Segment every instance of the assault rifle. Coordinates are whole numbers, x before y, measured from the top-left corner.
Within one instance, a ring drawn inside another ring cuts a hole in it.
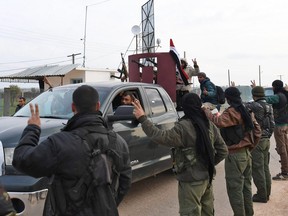
[[[121,79],[122,82],[124,82],[124,80],[127,81],[128,75],[127,67],[125,63],[124,56],[123,58],[123,53],[121,53],[122,65],[122,69],[118,69],[116,70],[120,73],[119,77],[115,76],[116,75],[111,75],[110,78],[115,77],[113,78]],[[124,73],[124,77],[123,75]]]
[[[151,63],[156,67],[157,67],[157,63],[151,58],[146,58],[147,61]]]
[[[132,62],[137,64],[138,66],[142,68],[143,67],[145,67],[145,65],[140,63],[141,62],[138,62],[134,60],[132,60]]]

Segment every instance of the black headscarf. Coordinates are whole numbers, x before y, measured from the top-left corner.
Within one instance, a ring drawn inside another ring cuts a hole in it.
[[[230,106],[235,108],[236,111],[240,112],[242,118],[244,122],[245,127],[245,131],[249,131],[253,129],[254,127],[253,120],[252,122],[251,116],[249,112],[244,106],[242,102],[242,100],[240,96],[241,94],[239,90],[235,87],[230,87],[225,90],[225,96]]]
[[[286,97],[288,101],[288,91],[286,91],[286,88],[285,90],[284,85],[282,81],[280,80],[274,80],[272,83],[274,94],[281,93],[283,93]]]
[[[273,92],[274,90],[274,94],[278,94],[277,93],[282,91],[283,89],[283,82],[280,80],[274,80],[272,83],[273,88],[274,86]]]
[[[196,151],[203,163],[208,167],[209,177],[209,181],[211,184],[213,177],[215,164],[214,163],[214,153],[213,149],[209,135],[209,121],[205,113],[201,108],[202,104],[201,100],[197,94],[193,93],[188,93],[183,96],[182,101],[183,110],[185,115],[183,118],[185,118],[190,119],[196,131],[197,136],[196,139]]]

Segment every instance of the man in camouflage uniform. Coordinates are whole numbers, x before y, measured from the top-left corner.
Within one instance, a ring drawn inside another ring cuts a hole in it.
[[[230,87],[225,90],[225,98],[230,106],[220,115],[213,114],[210,110],[204,107],[207,116],[214,124],[220,128],[221,134],[227,145],[229,153],[225,160],[225,172],[226,186],[230,204],[234,213],[234,216],[250,216],[254,215],[252,196],[252,189],[251,185],[252,175],[252,170],[251,151],[259,142],[261,135],[261,130],[260,126],[256,120],[253,113],[250,113],[248,109],[244,106],[240,95],[240,91],[235,87]]]
[[[272,104],[275,123],[274,133],[274,137],[276,142],[276,150],[280,157],[281,168],[281,172],[275,176],[271,178],[274,180],[288,180],[288,93],[285,89],[282,80],[274,80],[272,84],[274,95],[266,97],[266,101],[270,104]]]
[[[272,106],[266,102],[265,97],[264,88],[260,86],[255,86],[252,90],[253,102],[246,103],[246,107],[250,108],[253,112],[257,121],[260,125],[262,130],[261,138],[258,144],[251,153],[252,157],[252,175],[254,183],[257,189],[257,193],[253,195],[253,202],[259,202],[266,203],[269,199],[271,191],[271,176],[269,168],[269,159],[270,155],[269,151],[270,147],[270,137],[272,136],[274,127],[275,126],[273,114],[273,110]]]
[[[147,117],[138,100],[133,102],[135,108],[134,113],[137,119],[141,122],[143,131],[154,141],[164,146],[174,147],[174,157],[176,177],[178,181],[178,190],[179,210],[180,216],[196,216],[194,215],[210,216],[214,215],[214,198],[213,193],[212,180],[215,174],[215,170],[214,166],[224,159],[227,154],[227,148],[217,128],[212,122],[208,120],[204,112],[201,108],[202,104],[201,100],[197,94],[189,93],[183,96],[182,103],[185,115],[171,130],[162,130],[155,126]]]

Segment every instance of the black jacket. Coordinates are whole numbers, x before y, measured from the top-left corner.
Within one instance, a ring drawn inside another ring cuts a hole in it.
[[[33,125],[29,125],[25,128],[20,141],[14,152],[13,166],[20,171],[26,174],[36,177],[50,176],[54,175],[62,180],[63,187],[68,188],[76,184],[83,174],[87,167],[90,161],[87,150],[83,147],[81,138],[71,131],[79,128],[95,126],[105,127],[105,123],[102,117],[97,113],[91,113],[89,114],[78,114],[71,118],[61,132],[52,135],[38,145],[41,129],[37,126]],[[118,215],[117,206],[127,192],[131,185],[131,171],[129,153],[127,144],[123,138],[117,135],[117,151],[121,156],[123,164],[122,170],[120,170],[119,185],[117,200],[111,198],[112,196],[109,186],[98,187],[93,193],[93,199],[90,203],[85,203],[81,211],[70,215],[91,216],[89,215],[113,216]],[[108,136],[104,134],[98,134],[96,142],[103,143],[108,142]]]

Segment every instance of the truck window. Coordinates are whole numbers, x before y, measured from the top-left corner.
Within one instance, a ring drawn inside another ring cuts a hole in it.
[[[147,88],[145,90],[146,92],[153,116],[157,116],[165,113],[166,111],[166,109],[164,103],[160,94],[157,89]]]

